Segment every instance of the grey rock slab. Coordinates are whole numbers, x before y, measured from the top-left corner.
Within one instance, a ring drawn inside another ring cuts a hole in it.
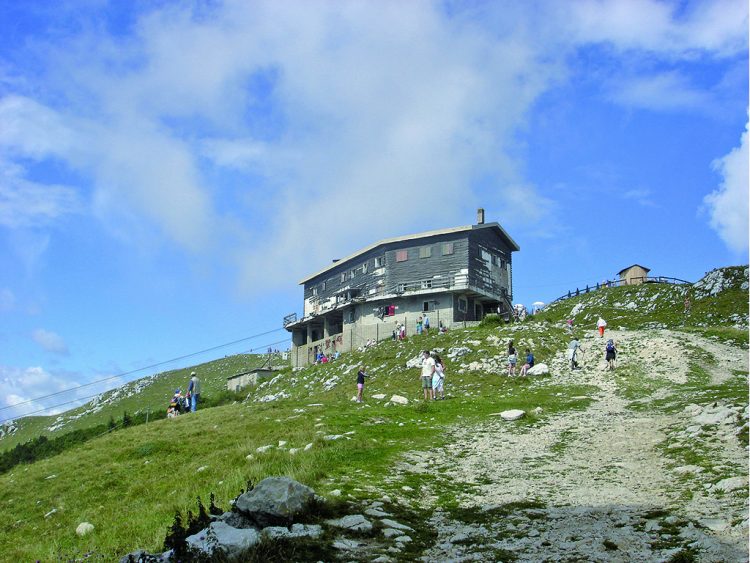
[[[354,540],[341,538],[334,541],[332,545],[335,549],[344,550],[354,550],[360,547],[361,543]]]
[[[747,477],[732,477],[720,481],[713,486],[714,491],[718,490],[726,492],[731,492],[735,490],[740,489],[745,487],[747,483]]]
[[[413,528],[407,525],[403,524],[391,519],[385,518],[380,521],[384,527],[393,528],[398,530],[413,531]]]
[[[338,519],[326,520],[326,524],[334,527],[357,531],[366,532],[372,530],[372,524],[364,515],[358,514],[356,515],[348,515]]]
[[[382,530],[382,534],[387,538],[392,538],[397,536],[404,535],[404,531],[393,528],[383,528]]]
[[[525,411],[518,409],[510,409],[512,410],[503,411],[499,415],[502,419],[508,421],[512,421],[517,420],[521,418],[525,415]]]
[[[319,525],[310,525],[295,523],[290,528],[279,526],[266,527],[262,530],[261,535],[266,538],[272,539],[283,538],[298,538],[302,537],[317,538],[322,535],[322,527]]]
[[[257,529],[240,529],[234,528],[222,522],[212,522],[209,527],[193,535],[186,538],[188,546],[199,551],[205,555],[212,556],[218,551],[223,552],[230,558],[236,558],[244,551],[256,544],[261,539]]]
[[[370,508],[366,510],[365,509],[365,514],[372,517],[377,518],[381,518],[385,517],[390,516],[390,513],[388,513],[380,509],[376,508]]]
[[[263,527],[281,523],[290,522],[294,516],[303,510],[315,497],[314,490],[298,482],[286,477],[269,477],[260,482],[254,489],[240,496],[235,503],[235,508]]]

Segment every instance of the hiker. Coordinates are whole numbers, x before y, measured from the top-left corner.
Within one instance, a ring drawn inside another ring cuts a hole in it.
[[[198,403],[200,399],[201,387],[200,381],[195,371],[191,372],[191,373],[191,378],[188,387],[188,391],[187,393],[190,400],[190,412],[196,412]]]
[[[425,400],[429,400],[432,393],[432,380],[436,365],[435,361],[431,356],[429,351],[425,350],[423,352],[422,370],[420,378]]]
[[[357,402],[362,404],[363,400],[363,393],[365,381],[365,378],[368,377],[365,366],[361,365],[357,375]]]
[[[167,417],[172,418],[178,416],[182,412],[183,406],[182,402],[183,398],[180,389],[176,389],[174,394],[169,404],[167,411]]]
[[[566,322],[566,328],[568,332],[568,333],[572,334],[573,330],[573,319],[567,319]]]
[[[577,358],[579,349],[582,353],[584,351],[579,342],[577,337],[573,336],[573,338],[568,347],[568,359],[570,362],[571,370],[580,369],[578,365]]]
[[[684,300],[684,315],[687,316],[690,314],[691,310],[691,300],[689,294],[686,294]]]
[[[597,330],[598,328],[600,338],[603,338],[604,332],[607,325],[606,321],[600,316],[597,322]]]
[[[429,317],[425,314],[423,322],[423,330],[425,334],[429,334],[430,322]]]
[[[509,349],[508,360],[508,376],[515,376],[515,372],[517,360],[517,356],[515,348],[511,346]]]
[[[526,376],[528,370],[534,366],[534,356],[531,352],[529,348],[525,348],[526,362],[522,367],[520,373],[521,376]]]
[[[611,371],[615,369],[616,365],[616,357],[617,351],[616,346],[613,340],[610,338],[607,342],[605,350],[606,350],[605,358],[607,362],[607,369]]]
[[[433,357],[435,361],[435,371],[432,380],[432,396],[433,400],[445,400],[444,391],[444,364],[440,356],[433,352]],[[437,397],[438,393],[441,397]]]
[[[444,334],[447,332],[447,328],[444,324],[442,320],[440,321],[439,322],[439,334]]]
[[[420,335],[422,334],[423,326],[423,321],[421,316],[418,318],[416,322],[416,332],[419,336]]]

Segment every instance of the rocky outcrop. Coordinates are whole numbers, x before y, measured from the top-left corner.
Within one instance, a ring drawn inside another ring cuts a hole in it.
[[[235,503],[235,509],[260,527],[282,524],[290,525],[295,515],[302,511],[315,497],[314,491],[310,488],[287,477],[270,477],[262,481],[252,490],[240,496]]]

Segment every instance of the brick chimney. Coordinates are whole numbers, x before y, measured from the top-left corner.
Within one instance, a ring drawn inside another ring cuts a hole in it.
[[[477,211],[477,224],[481,225],[485,223],[485,212],[484,208],[478,208]]]

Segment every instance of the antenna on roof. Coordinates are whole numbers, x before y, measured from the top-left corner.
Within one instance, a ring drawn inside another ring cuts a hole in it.
[[[485,223],[485,212],[484,208],[478,208],[477,211],[477,224],[481,225]]]

